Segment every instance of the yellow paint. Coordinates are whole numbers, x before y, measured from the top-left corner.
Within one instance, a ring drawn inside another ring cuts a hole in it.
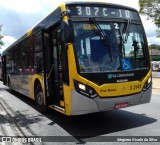
[[[77,78],[75,79],[82,83],[85,84],[86,84],[92,88],[97,92],[100,97],[118,97],[120,96],[133,94],[141,92],[144,86],[144,85],[148,79],[151,75],[151,71],[149,71],[149,72],[143,80],[139,81],[126,82],[120,83],[116,83],[104,84],[100,86],[99,86],[92,82],[88,81],[87,81],[84,79],[83,78],[82,81],[80,76],[75,77]]]
[[[77,76],[76,80],[80,81],[81,83],[86,84],[91,87],[97,92],[100,97],[118,97],[120,96],[133,94],[141,92],[144,86],[144,85],[148,79],[151,75],[151,71],[149,71],[149,73],[147,75],[143,80],[139,81],[126,82],[120,83],[114,83],[106,84],[99,86],[92,82],[87,83],[85,79],[84,78],[81,82],[80,79],[82,77],[78,76]]]
[[[27,37],[29,37],[31,34],[33,30],[34,29],[30,29],[27,33]]]
[[[143,88],[144,84],[144,82],[134,81],[133,82],[117,83],[109,84],[105,84],[101,86],[96,86],[95,84],[91,83],[89,83],[90,86],[95,89],[99,96],[102,97],[118,97],[124,95],[128,95],[140,92]]]
[[[62,12],[66,11],[66,7],[65,3],[63,3],[60,5],[61,11]],[[62,20],[68,20],[67,16],[66,16],[62,18],[64,19]]]
[[[64,101],[60,101],[60,106],[64,107],[65,106]]]
[[[70,115],[71,113],[71,91],[70,86],[63,85],[64,95],[65,105],[66,115]]]
[[[29,80],[29,85],[28,83],[29,87],[29,93],[31,98],[35,100],[34,91],[35,93],[34,86],[35,80],[38,79],[41,84],[42,88],[42,90],[44,90],[44,87],[42,86],[44,86],[42,82],[43,78],[43,76],[41,75],[40,75],[37,74],[33,75],[28,78]],[[43,91],[43,92],[44,92],[45,91]]]
[[[70,115],[71,113],[71,103],[72,105],[71,98],[71,90],[75,89],[74,88],[74,84],[73,81],[74,77],[77,73],[75,59],[73,48],[73,45],[72,44],[68,44],[68,52],[69,64],[68,62],[69,70],[69,80],[70,84],[69,86],[65,85],[63,85],[64,93],[64,99],[65,103],[66,115]]]

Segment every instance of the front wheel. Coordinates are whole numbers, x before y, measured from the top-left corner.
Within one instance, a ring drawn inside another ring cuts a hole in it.
[[[47,111],[47,107],[44,102],[45,100],[45,98],[42,90],[41,85],[37,85],[36,89],[35,94],[36,105],[39,111],[43,113],[45,113]]]

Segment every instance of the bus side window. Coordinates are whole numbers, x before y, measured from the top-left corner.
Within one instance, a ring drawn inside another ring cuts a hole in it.
[[[43,69],[43,61],[42,56],[43,58],[42,53],[42,36],[40,31],[37,35],[36,33],[34,37],[35,38],[34,42],[35,40],[34,50],[35,48],[34,52],[35,50],[34,59],[34,69],[36,73],[41,73]]]

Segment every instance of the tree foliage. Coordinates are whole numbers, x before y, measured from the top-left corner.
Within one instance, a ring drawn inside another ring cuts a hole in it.
[[[147,19],[152,19],[157,26],[160,27],[160,0],[139,0],[140,11],[139,9],[140,14],[145,15],[149,18]]]
[[[158,34],[157,37],[158,38],[160,38],[160,29],[158,29],[156,30]]]
[[[2,42],[3,35],[0,34],[0,49],[3,44],[4,46],[3,40]],[[0,25],[0,32],[2,28],[2,25]]]
[[[139,4],[140,8],[139,13],[148,17],[146,18],[149,19],[153,20],[153,21],[158,28],[160,28],[160,0],[139,0]],[[157,30],[158,36],[156,37],[160,37],[160,29]]]
[[[149,50],[150,49],[160,50],[160,45],[154,44],[153,44],[149,46]]]

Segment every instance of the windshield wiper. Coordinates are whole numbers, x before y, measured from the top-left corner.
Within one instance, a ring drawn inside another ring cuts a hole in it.
[[[124,29],[123,32],[122,37],[123,35],[123,44],[127,42],[130,30],[131,23],[131,19],[127,19],[127,24],[126,24]],[[124,36],[125,34],[125,38]]]
[[[121,42],[123,51],[123,55],[125,58],[125,49],[124,44],[127,43],[128,38],[130,30],[131,23],[131,19],[127,19],[126,21],[128,22],[124,25],[123,31],[122,33],[119,28],[119,32],[122,40]]]
[[[107,48],[109,49],[109,55],[112,62],[112,55],[111,50],[111,46],[108,40],[107,34],[102,30],[100,26],[93,17],[90,17],[89,20],[93,22],[96,27],[98,31],[98,32],[103,39]]]

